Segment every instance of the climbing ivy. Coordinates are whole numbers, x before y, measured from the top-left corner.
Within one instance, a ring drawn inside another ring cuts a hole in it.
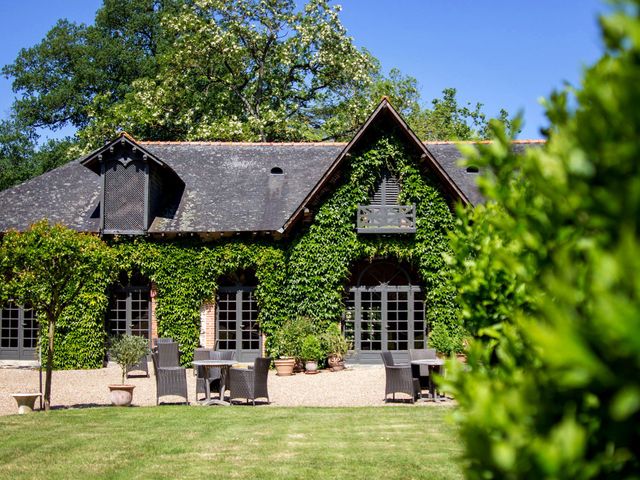
[[[255,293],[259,308],[258,321],[262,329],[267,335],[272,334],[281,322],[285,309],[281,293],[285,278],[285,253],[282,246],[257,242],[231,241],[219,244],[208,244],[197,241],[162,243],[141,239],[130,242],[115,243],[130,272],[136,268],[156,286],[156,315],[159,335],[177,339],[183,352],[182,362],[190,362],[194,349],[198,346],[200,327],[200,306],[207,301],[214,301],[219,279],[227,274],[243,270],[254,270],[258,281]]]
[[[311,225],[299,230],[291,242],[240,240],[205,242],[198,240],[161,241],[143,238],[132,239],[116,238],[108,241],[118,254],[118,269],[127,272],[139,271],[155,285],[158,335],[173,337],[180,343],[184,362],[189,362],[199,339],[201,304],[214,300],[220,278],[225,275],[244,270],[254,271],[258,281],[255,293],[259,309],[258,322],[268,338],[288,318],[311,317],[320,331],[340,319],[344,310],[344,291],[354,264],[364,259],[391,258],[409,263],[420,273],[426,297],[426,318],[431,330],[431,346],[445,352],[461,350],[462,331],[458,324],[454,291],[449,283],[444,255],[449,252],[448,234],[453,224],[453,216],[434,179],[422,172],[417,158],[395,136],[379,134],[377,141],[352,153],[340,184],[321,204]],[[107,304],[105,290],[100,290],[79,299],[70,315],[84,318],[81,331],[65,331],[58,339],[56,365],[60,368],[97,367],[104,355],[104,318]],[[409,235],[357,235],[356,230],[357,205],[367,203],[386,168],[401,181],[400,203],[416,205],[416,233]]]
[[[354,263],[362,259],[391,258],[407,262],[416,267],[423,280],[426,294],[426,318],[433,332],[440,333],[433,338],[432,346],[446,352],[459,351],[462,347],[462,331],[456,319],[455,294],[448,280],[444,256],[449,250],[448,234],[453,224],[452,213],[433,179],[422,174],[416,159],[395,136],[382,135],[378,141],[353,155],[345,174],[345,180],[320,207],[312,225],[293,242],[288,261],[288,292],[290,315],[309,316],[326,325],[341,318],[344,307],[344,290]],[[357,234],[355,226],[358,204],[367,204],[386,168],[397,177],[402,185],[399,201],[404,204],[416,204],[416,235],[373,236]]]

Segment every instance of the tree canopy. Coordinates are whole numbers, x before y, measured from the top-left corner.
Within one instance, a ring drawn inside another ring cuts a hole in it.
[[[20,305],[28,305],[34,309],[41,324],[41,328],[48,331],[46,349],[46,377],[44,397],[46,410],[50,407],[55,334],[57,322],[65,316],[68,309],[86,292],[105,291],[116,262],[115,253],[95,235],[78,233],[59,225],[51,226],[45,220],[35,224],[24,232],[9,231],[0,242],[0,277],[2,281],[0,288],[0,299],[3,303],[9,299]],[[87,298],[81,299],[88,304],[94,306],[90,292]]]
[[[105,0],[92,25],[77,24],[61,18],[40,43],[20,51],[14,62],[1,69],[16,93],[9,130],[25,133],[31,140],[29,149],[1,154],[8,165],[21,163],[22,173],[4,175],[13,179],[0,188],[25,178],[24,172],[41,173],[43,162],[52,167],[101,144],[122,129],[139,138],[149,140],[296,141],[349,140],[383,96],[387,95],[424,140],[466,140],[486,137],[487,120],[480,104],[460,106],[454,89],[444,89],[442,98],[433,100],[431,107],[422,107],[417,80],[394,69],[385,75],[379,62],[365,49],[357,47],[339,19],[340,6],[330,6],[330,0],[310,0],[299,8],[294,0]],[[56,149],[57,161],[36,159],[37,166],[29,167],[36,150],[37,128],[56,130],[66,126],[76,127],[75,149],[69,142]]]

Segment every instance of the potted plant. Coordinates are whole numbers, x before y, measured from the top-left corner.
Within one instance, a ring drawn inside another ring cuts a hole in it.
[[[305,363],[305,369],[307,373],[317,373],[318,369],[318,363],[324,356],[324,351],[323,351],[320,339],[315,335],[311,334],[306,336],[302,342],[301,351],[301,356]]]
[[[291,320],[287,320],[273,335],[269,337],[269,350],[271,355],[275,358],[274,363],[276,370],[276,375],[281,376],[288,376],[293,375],[293,370],[295,365],[296,347],[291,324]]]
[[[276,375],[281,376],[289,376],[293,375],[293,371],[295,364],[295,349],[289,337],[284,330],[284,326],[270,338],[269,349],[272,356],[275,357],[274,362],[276,370]]]
[[[292,375],[298,363],[301,362],[301,352],[302,340],[309,334],[313,334],[313,322],[307,317],[297,317],[299,318],[286,320],[270,338],[269,345],[270,354],[275,358],[274,362],[277,376],[285,376]]]
[[[324,348],[327,353],[327,361],[328,365],[332,371],[338,371],[344,369],[344,357],[347,353],[350,347],[350,343],[342,334],[338,323],[332,323],[327,329],[322,336],[322,341],[324,345]]]
[[[109,385],[111,400],[113,405],[118,406],[128,406],[131,404],[134,385],[129,384],[125,384],[125,379],[127,368],[139,362],[141,357],[149,353],[148,340],[144,337],[129,335],[123,335],[111,339],[111,346],[109,351],[111,360],[115,361],[120,366],[122,371],[121,384],[115,384]]]

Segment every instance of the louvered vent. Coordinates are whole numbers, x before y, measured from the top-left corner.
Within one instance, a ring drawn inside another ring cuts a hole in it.
[[[393,233],[412,233],[416,232],[415,215],[415,205],[399,205],[400,186],[397,178],[385,170],[369,205],[358,205],[357,228],[358,233],[382,233],[386,234]]]
[[[104,224],[103,229],[104,233],[131,232],[140,232],[146,230],[145,219],[145,210],[146,206],[145,197],[145,165],[142,161],[134,160],[124,164],[117,160],[111,160],[105,170],[104,207]]]
[[[388,172],[385,172],[372,198],[371,205],[377,206],[392,205],[397,205],[398,203],[399,190],[400,190],[398,179]]]

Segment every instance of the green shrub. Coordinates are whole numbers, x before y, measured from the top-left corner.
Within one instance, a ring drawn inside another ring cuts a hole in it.
[[[334,355],[342,359],[347,353],[351,346],[350,342],[345,338],[340,329],[340,325],[337,323],[331,323],[321,337],[322,346],[327,355]]]
[[[461,353],[463,350],[463,339],[462,332],[452,331],[442,324],[436,324],[429,334],[428,345],[431,348],[435,348],[439,354],[440,353],[449,356],[456,353]]]
[[[287,319],[280,327],[270,339],[268,344],[270,353],[277,358],[290,357],[298,359],[302,359],[302,342],[307,336],[315,334],[315,326],[313,320],[308,317],[299,317],[295,319]]]
[[[316,335],[310,334],[303,338],[300,354],[303,361],[314,361],[318,362],[326,357],[326,353],[323,349],[320,339]]]
[[[487,169],[480,185],[490,204],[462,217],[452,243],[453,284],[458,291],[465,324],[475,337],[468,349],[468,372],[451,362],[446,383],[460,405],[460,431],[465,443],[468,478],[637,478],[640,467],[640,273],[640,99],[640,2],[622,1],[612,15],[601,22],[608,53],[587,72],[573,103],[563,94],[554,94],[547,106],[552,125],[547,146],[528,149],[525,155],[514,155],[504,130],[494,124],[495,142],[470,153],[470,163]]]

